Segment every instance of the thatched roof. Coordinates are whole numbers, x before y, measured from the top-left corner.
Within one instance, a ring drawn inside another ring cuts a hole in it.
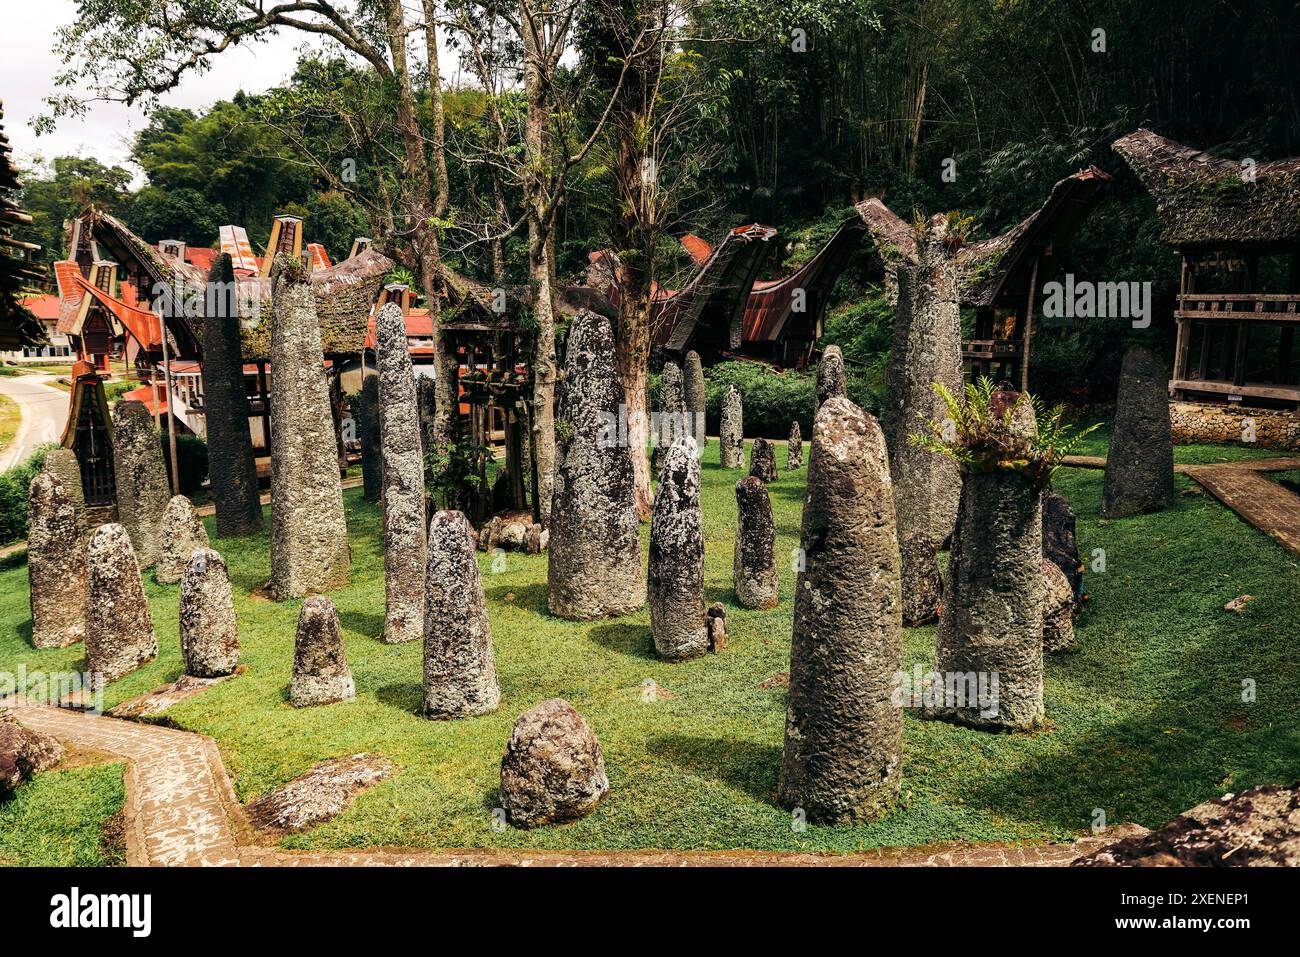
[[[1141,128],[1111,144],[1155,199],[1163,227],[1163,238],[1173,246],[1220,246],[1242,244],[1265,246],[1300,243],[1300,157],[1252,165],[1245,160],[1218,158]]]
[[[1057,248],[1067,245],[1098,200],[1101,186],[1111,178],[1093,166],[1057,181],[1045,203],[1006,233],[963,246],[956,254],[960,299],[962,306],[985,306],[994,304],[1005,289],[1018,288],[1028,282],[1028,252],[1036,246],[1049,245]],[[915,227],[895,214],[876,197],[859,204],[856,208],[872,237],[885,266],[887,295],[892,303],[897,297],[896,270],[900,262],[914,261],[916,254]]]

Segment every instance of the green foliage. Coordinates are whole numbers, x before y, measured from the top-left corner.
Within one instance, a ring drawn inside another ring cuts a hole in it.
[[[0,473],[0,546],[24,540],[28,529],[28,497],[31,481],[42,468],[47,451],[58,446],[51,443],[40,447],[27,459]]]
[[[122,763],[111,763],[54,770],[36,775],[9,799],[0,803],[0,866],[33,867],[90,867],[119,866],[124,863],[125,849],[121,834],[105,827],[122,810],[125,795]]]
[[[191,497],[199,491],[208,477],[208,449],[205,441],[197,436],[178,434],[176,439],[177,451],[177,460],[180,478],[179,487],[180,494]],[[165,428],[159,431],[161,447],[169,481],[171,477],[171,462],[169,441]]]
[[[225,209],[210,202],[196,189],[185,187],[172,190],[147,185],[137,193],[131,203],[126,223],[147,242],[156,243],[164,239],[178,239],[195,246],[210,246],[217,240],[219,227],[225,223]]]
[[[730,386],[735,385],[742,397],[745,436],[781,439],[788,435],[792,422],[799,421],[803,436],[810,436],[816,407],[815,375],[791,370],[779,371],[760,363],[740,361],[724,361],[706,369],[706,425],[711,430],[716,430],[720,421],[722,402]],[[866,377],[850,368],[848,379],[849,398],[869,411],[876,409],[875,396]]]
[[[1028,393],[1019,393],[1010,405],[994,401],[999,392],[993,380],[982,376],[976,383],[966,383],[963,400],[953,395],[942,383],[934,383],[933,388],[943,401],[948,418],[944,423],[924,418],[927,431],[909,436],[908,443],[953,458],[965,472],[984,473],[1001,470],[1018,472],[1039,488],[1047,486],[1061,463],[1100,423],[1076,431],[1062,422],[1064,407],[1059,405],[1049,409]],[[1038,424],[1030,434],[1023,434],[1013,428],[1013,420],[1025,405],[1029,405]]]

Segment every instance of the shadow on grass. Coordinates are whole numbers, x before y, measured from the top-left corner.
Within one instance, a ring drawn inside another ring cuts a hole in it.
[[[667,760],[688,773],[717,781],[748,794],[751,798],[764,803],[774,803],[782,752],[780,745],[758,743],[734,738],[708,738],[679,734],[671,734],[648,739],[646,743],[647,753]]]
[[[384,629],[384,615],[377,613],[352,610],[338,610],[340,623],[345,630],[378,640],[382,637]]]
[[[409,714],[417,714],[422,710],[424,702],[422,684],[418,682],[397,682],[379,687],[375,693],[377,700],[384,704]]]
[[[592,627],[587,634],[588,639],[609,650],[633,658],[658,662],[660,660],[654,652],[653,634],[649,625],[628,623],[627,624],[610,623]]]
[[[511,586],[503,585],[485,588],[485,596],[489,601],[506,603],[544,615],[549,615],[547,603],[548,599],[547,586],[543,583],[538,584],[523,584]],[[507,602],[506,596],[511,594],[515,597]]]

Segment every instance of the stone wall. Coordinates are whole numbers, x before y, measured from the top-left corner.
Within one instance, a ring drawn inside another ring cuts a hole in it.
[[[1290,451],[1300,450],[1300,412],[1180,401],[1170,401],[1170,415],[1174,442],[1180,444],[1200,442],[1225,443]],[[1250,442],[1249,435],[1253,427],[1254,441]]]

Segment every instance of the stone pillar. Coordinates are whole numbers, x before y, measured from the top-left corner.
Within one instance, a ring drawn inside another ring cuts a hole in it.
[[[157,656],[157,644],[141,577],[139,565],[126,529],[121,524],[107,524],[99,527],[91,536],[87,548],[86,641],[86,670],[93,674],[92,684],[96,686],[115,680],[135,670]]]
[[[424,476],[419,414],[404,317],[399,306],[390,302],[380,309],[377,321],[380,415],[383,462],[383,526],[386,611],[383,639],[387,644],[419,640],[424,632],[424,593],[426,533],[424,515]]]
[[[760,437],[755,439],[751,445],[751,454],[750,475],[759,479],[766,483],[776,481],[778,477],[776,464],[775,447],[765,438]]]
[[[142,569],[152,566],[157,559],[158,535],[163,515],[171,495],[158,432],[150,414],[141,402],[134,400],[120,400],[113,409],[114,446],[113,450],[118,518],[130,538],[134,553]]]
[[[744,468],[744,442],[742,397],[734,385],[729,387],[722,404],[720,431],[720,466],[729,469]]]
[[[82,641],[85,636],[86,597],[86,550],[76,505],[66,483],[54,472],[42,470],[32,480],[29,488],[28,507],[29,528],[27,557],[32,625],[31,641],[34,648],[62,648]]]
[[[1043,542],[1044,556],[1052,561],[1063,573],[1071,586],[1075,610],[1082,606],[1083,582],[1083,564],[1078,549],[1076,535],[1076,516],[1068,500],[1054,491],[1046,491],[1043,498]]]
[[[1174,471],[1168,395],[1168,379],[1161,361],[1148,347],[1134,345],[1126,351],[1122,364],[1114,424],[1108,451],[1100,515],[1106,518],[1120,518],[1161,510],[1167,506],[1174,496]]]
[[[1043,718],[1043,608],[1041,491],[1021,474],[1003,469],[965,473],[958,517],[951,544],[947,581],[936,645],[936,671],[945,678],[945,694],[925,714],[978,727],[1021,730],[1035,727]],[[1031,406],[1020,403],[1004,442],[1011,449],[1031,436],[1036,426]],[[1006,389],[995,393],[990,418],[997,423],[1021,394]]]
[[[515,827],[526,828],[575,820],[591,812],[609,792],[609,784],[599,743],[585,719],[564,699],[549,699],[527,711],[516,720],[501,764],[500,797],[508,819]]]
[[[363,496],[367,501],[378,502],[382,496],[382,448],[379,419],[379,376],[374,373],[365,375],[357,400],[356,414],[358,437],[361,447],[363,487]]]
[[[424,645],[423,712],[426,717],[440,719],[467,717],[491,713],[500,705],[500,694],[485,599],[470,526],[461,511],[437,511],[430,524],[424,606]]]
[[[653,506],[650,537],[648,583],[651,625],[657,653],[666,660],[677,661],[705,654],[710,650],[703,591],[703,539],[700,497],[700,466],[698,453],[693,439],[684,437],[674,442],[665,455]]]
[[[937,215],[929,220],[920,239],[916,259],[900,263],[896,272],[899,292],[893,346],[882,421],[889,449],[902,557],[902,582],[905,625],[919,625],[935,619],[941,592],[937,553],[951,534],[962,482],[955,461],[910,444],[909,435],[927,432],[926,419],[941,423],[948,419],[946,407],[933,386],[939,382],[960,399],[964,389],[956,263],[947,241],[947,218]]]
[[[655,433],[655,445],[651,463],[652,473],[657,477],[662,456],[682,429],[682,417],[685,410],[683,377],[681,367],[671,361],[665,361],[661,373],[658,401],[659,420]]]
[[[272,399],[272,485],[271,592],[278,601],[341,587],[349,583],[351,558],[343,507],[335,434],[313,292],[300,262],[279,256],[273,274],[274,296],[271,349],[273,378]]]
[[[787,450],[787,471],[794,471],[803,467],[803,460],[802,437],[799,421],[795,420],[792,424],[789,436]]]
[[[73,449],[56,448],[47,451],[43,464],[43,470],[56,476],[64,483],[64,490],[76,512],[77,526],[81,534],[85,533],[88,525],[83,485],[79,462]]]
[[[642,568],[631,449],[618,441],[617,421],[626,398],[617,368],[609,320],[585,309],[572,322],[568,341],[563,384],[556,419],[557,452],[548,555],[548,602],[551,613],[567,619],[586,620],[630,613],[646,603],[646,584]]]
[[[155,569],[155,579],[160,584],[173,584],[180,581],[191,555],[196,549],[209,547],[210,542],[204,525],[187,497],[179,494],[170,500],[164,513],[160,532],[158,557]]]
[[[902,631],[895,518],[884,438],[875,420],[843,397],[831,397],[820,407],[814,423],[801,535],[805,563],[796,585],[787,720],[778,795],[782,807],[803,809],[809,821],[830,823],[870,820],[882,815],[898,797],[901,776],[902,712],[891,697],[902,662]]]
[[[683,399],[691,433],[696,440],[697,447],[702,450],[707,444],[706,423],[706,397],[705,380],[699,354],[692,350],[686,355],[683,373]]]
[[[733,558],[733,580],[738,601],[743,607],[764,609],[776,607],[779,602],[778,589],[779,580],[776,564],[776,531],[769,496],[764,483],[758,478],[751,476],[738,481],[735,489],[738,508],[738,519]]]
[[[245,384],[236,284],[231,257],[226,253],[213,259],[205,297],[202,378],[204,394],[204,416],[209,457],[209,478],[215,506],[217,534],[221,537],[241,535],[260,530],[264,523],[250,427],[251,408]]]
[[[298,618],[290,695],[290,702],[293,707],[303,707],[355,700],[355,686],[347,661],[339,620],[331,599],[326,596],[310,596],[303,603]]]
[[[1067,577],[1049,557],[1044,556],[1042,563],[1043,598],[1043,649],[1045,653],[1055,653],[1073,651],[1076,646],[1073,624],[1074,602],[1074,592]]]
[[[233,597],[226,563],[219,553],[204,546],[194,551],[186,564],[180,587],[180,642],[185,674],[199,678],[214,678],[232,674],[238,665],[239,647]]]
[[[845,365],[841,348],[837,345],[828,345],[824,351],[818,365],[815,388],[818,407],[834,396],[847,397],[847,385]]]

